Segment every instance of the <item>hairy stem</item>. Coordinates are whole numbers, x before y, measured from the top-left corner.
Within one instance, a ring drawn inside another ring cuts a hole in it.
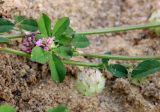
[[[123,26],[108,28],[104,29],[106,28],[102,29],[96,29],[88,31],[81,32],[77,32],[77,34],[89,35],[98,34],[114,33],[120,32],[124,32],[132,30],[136,30],[145,29],[151,28],[160,27],[160,23],[150,23],[142,25],[137,25]],[[19,34],[15,35],[0,35],[0,37],[2,37],[10,39],[21,38],[25,36],[25,34]]]
[[[136,30],[145,29],[151,28],[160,27],[160,23],[150,23],[142,25],[137,25],[123,26],[109,28],[103,29],[97,29],[88,31],[80,32],[76,32],[79,34],[88,35],[99,34],[114,33],[120,32],[124,32],[132,30]]]
[[[93,58],[102,58],[106,59],[121,60],[150,60],[151,59],[156,60],[160,60],[160,56],[142,56],[144,57],[140,56],[125,56],[115,55],[111,55],[103,54],[105,55],[101,54],[77,54],[77,56],[83,56]]]

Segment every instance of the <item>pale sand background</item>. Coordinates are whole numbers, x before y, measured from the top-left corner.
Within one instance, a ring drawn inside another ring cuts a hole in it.
[[[64,83],[60,84],[57,84],[51,81],[46,65],[42,66],[31,62],[23,58],[15,56],[5,55],[0,55],[0,103],[8,102],[16,107],[19,112],[46,112],[47,109],[62,103],[67,105],[72,112],[160,112],[160,75],[159,73],[148,79],[151,82],[144,86],[138,87],[132,85],[125,79],[116,79],[111,77],[110,74],[105,74],[107,78],[107,82],[106,87],[103,93],[94,97],[86,97],[80,94],[75,90],[74,85],[75,78],[71,75],[71,71],[75,74],[74,70],[69,71],[68,75]],[[4,17],[13,18],[14,15],[25,15],[29,17],[38,18],[40,13],[43,12],[47,13],[54,20],[59,17],[65,16],[69,16],[71,20],[71,26],[78,31],[84,31],[88,29],[99,28],[123,25],[138,24],[146,23],[148,18],[155,7],[157,0],[0,0],[0,15]],[[106,35],[96,36],[91,36],[87,37],[91,40],[91,46],[83,51],[86,52],[97,52],[102,53],[110,50],[113,54],[128,55],[156,55],[160,54],[160,38],[145,31],[135,31],[133,32]],[[133,64],[130,62],[122,62],[128,64]],[[15,45],[10,47],[18,48]],[[98,60],[90,60],[94,62]]]

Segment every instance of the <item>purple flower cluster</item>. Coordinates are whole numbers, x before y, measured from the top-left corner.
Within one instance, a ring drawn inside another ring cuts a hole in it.
[[[22,51],[26,52],[27,53],[31,53],[33,48],[36,46],[38,46],[42,48],[46,51],[49,51],[52,47],[53,44],[54,46],[54,39],[50,37],[48,38],[44,38],[37,40],[36,41],[35,34],[31,34],[33,35],[27,36],[22,40],[22,48],[21,46]]]
[[[35,34],[31,34],[33,35],[27,36],[24,38],[23,37],[22,44],[22,48],[21,46],[22,51],[26,52],[27,53],[31,53],[34,46],[35,48],[36,44],[34,43],[36,43]]]
[[[38,39],[40,40],[36,41],[36,46],[42,47],[45,51],[49,51],[51,48],[53,44],[54,40],[54,39],[50,37],[48,38]]]

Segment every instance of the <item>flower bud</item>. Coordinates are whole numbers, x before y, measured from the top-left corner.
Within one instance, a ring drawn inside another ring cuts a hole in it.
[[[84,69],[79,72],[78,75],[76,83],[76,87],[78,90],[78,91],[87,96],[90,96],[97,95],[97,94],[102,92],[105,86],[105,79],[101,72],[97,69],[91,69],[87,68],[89,69]]]

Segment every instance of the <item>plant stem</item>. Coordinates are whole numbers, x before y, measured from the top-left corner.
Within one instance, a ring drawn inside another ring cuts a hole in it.
[[[85,62],[81,62],[69,60],[63,60],[63,63],[71,65],[83,66],[90,67],[100,67],[101,65],[102,64],[91,63]]]
[[[78,56],[83,56],[93,58],[103,58],[107,59],[120,60],[151,60],[149,59],[156,60],[160,60],[160,56],[146,56],[142,57],[138,56],[125,56],[115,55],[111,55],[103,54],[105,55],[101,54],[77,54],[77,56],[80,55]]]
[[[151,28],[160,27],[160,23],[159,22],[157,23],[150,23],[142,25],[137,25],[123,26],[109,28],[103,29],[99,29],[87,31],[81,32],[77,32],[77,34],[90,35],[96,34],[100,34],[111,33],[124,32],[132,30],[136,30],[145,29]]]
[[[0,35],[0,37],[6,38],[10,39],[21,38],[25,36],[25,34],[19,34],[15,35]]]
[[[77,34],[89,35],[98,34],[114,33],[120,32],[124,32],[132,30],[136,30],[145,29],[151,28],[160,27],[160,23],[150,23],[142,25],[137,25],[123,26],[109,28],[103,29],[98,29],[87,31],[81,32],[77,32]],[[15,35],[0,35],[0,37],[2,37],[10,39],[20,38],[25,36],[25,34],[19,34]]]
[[[0,51],[7,53],[19,55],[17,56],[21,56],[30,57],[30,54],[20,51],[8,48],[1,48],[0,46]]]

